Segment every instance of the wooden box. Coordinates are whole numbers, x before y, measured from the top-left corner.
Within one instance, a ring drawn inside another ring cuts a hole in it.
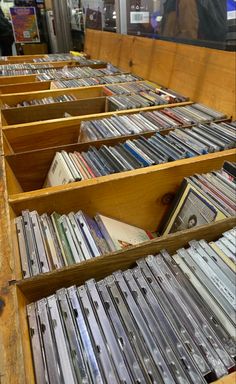
[[[78,100],[65,102],[61,103],[59,102],[50,104],[30,106],[29,107],[5,109],[1,111],[2,126],[10,126],[16,124],[22,124],[41,121],[46,120],[51,120],[65,118],[65,113],[74,116],[92,115],[106,112],[106,97],[97,97],[93,98],[83,99]]]
[[[108,95],[104,91],[104,86],[95,86],[93,87],[72,88],[58,89],[53,89],[45,90],[34,92],[10,94],[0,94],[0,107],[6,104],[10,107],[15,107],[18,103],[22,103],[23,101],[27,101],[40,99],[50,97],[57,97],[63,95],[71,95],[78,99],[86,99],[100,97],[104,97]]]
[[[30,123],[24,124],[7,125],[3,120],[3,129],[2,131],[4,147],[4,153],[8,154],[37,149],[46,148],[50,146],[59,146],[61,145],[77,143],[80,135],[80,125],[82,121],[107,117],[117,113],[119,115],[136,113],[142,111],[149,111],[162,109],[164,106],[155,106],[146,108],[108,112],[64,118],[59,120],[54,118],[54,119],[43,121],[37,121]],[[169,105],[171,107],[181,105],[187,105],[192,103],[190,102]],[[14,111],[15,115],[17,115],[18,111]],[[28,109],[33,107],[24,107]]]

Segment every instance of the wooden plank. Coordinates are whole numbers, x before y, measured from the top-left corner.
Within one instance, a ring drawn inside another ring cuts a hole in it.
[[[213,384],[235,384],[236,382],[236,372],[234,372],[229,375],[222,378],[214,382]]]
[[[178,44],[171,78],[169,85],[172,88],[183,94],[187,94],[193,100],[199,101],[218,110],[225,112],[230,116],[235,110],[235,89],[236,85],[233,79],[235,75],[235,58],[232,54],[232,52],[217,51],[217,50],[180,44]]]
[[[12,189],[19,192],[18,193],[24,192],[18,181],[15,174],[14,174],[12,170],[9,166],[7,162],[5,162],[6,174],[6,181],[8,193]]]
[[[97,97],[105,96],[103,90],[104,86],[97,86],[93,87],[74,88],[58,89],[49,89],[40,91],[23,93],[6,94],[0,95],[0,104],[6,104],[10,106],[14,106],[18,103],[20,103],[24,101],[28,101],[36,99],[40,99],[46,97],[55,97],[63,95],[74,95],[78,99],[94,98]]]
[[[24,383],[27,384],[32,384],[36,383],[34,376],[34,371],[33,364],[31,347],[30,340],[30,331],[28,326],[26,310],[26,305],[30,303],[29,302],[19,289],[16,287],[17,288],[16,293],[17,295],[18,313],[20,325],[21,338],[22,342],[21,341],[23,353],[23,361],[25,372],[27,372],[27,375],[25,376]]]
[[[177,50],[177,44],[174,43],[170,44],[166,44],[166,42],[159,40],[154,40],[153,44],[154,44],[152,53],[151,62],[149,68],[149,72],[147,76],[148,79],[169,88],[172,75],[176,52]]]
[[[180,160],[173,162],[140,169],[133,171],[124,172],[69,184],[55,187],[13,195],[9,196],[9,202],[16,215],[20,214],[22,210],[27,209],[33,210],[37,209],[39,213],[56,211],[63,213],[81,209],[93,216],[98,212],[103,214],[145,229],[155,231],[159,225],[168,209],[170,204],[184,177],[199,173],[208,172],[222,167],[224,160],[233,161],[235,158],[235,150],[229,150],[227,151],[205,155],[194,158]]]
[[[153,64],[152,60],[153,50],[155,40],[138,37],[134,37],[133,41],[131,62],[130,63],[130,70],[134,73],[140,76],[145,79],[148,78],[148,73],[149,75],[150,68]]]
[[[101,38],[100,48],[99,53],[99,58],[108,62],[111,62],[113,65],[118,66],[119,62],[121,48],[122,36],[119,34],[112,34],[108,32],[103,32]]]
[[[85,46],[85,52],[88,53],[89,51],[89,56],[93,59],[98,59],[101,57],[100,55],[101,39],[103,31],[97,31],[89,29],[86,29],[86,37],[87,35]]]
[[[135,246],[130,247],[124,250],[110,254],[98,257],[64,268],[23,280],[18,281],[17,285],[22,291],[29,301],[34,301],[51,294],[61,287],[68,287],[72,285],[82,285],[87,280],[91,278],[98,280],[107,276],[117,270],[124,270],[133,267],[138,259],[152,254],[156,254],[165,248],[171,255],[178,249],[187,246],[189,241],[193,239],[199,240],[204,239],[210,241],[217,239],[223,232],[234,227],[236,223],[236,218],[230,218],[219,222],[176,233],[161,237],[151,241]]]
[[[42,105],[38,105],[25,107],[20,109],[20,114],[18,108],[5,109],[1,111],[2,121],[2,126],[8,125],[21,124],[40,121],[53,119],[64,118],[64,114],[68,113],[73,116],[103,113],[105,112],[105,97],[97,97],[95,98],[91,98],[65,102],[61,103],[60,102],[56,103]]]
[[[125,35],[121,35],[122,37],[121,44],[120,55],[118,65],[123,71],[127,71],[129,72],[131,71],[132,55],[133,49],[134,37],[132,36]]]
[[[3,159],[4,158],[0,157],[0,215],[1,219],[0,232],[0,298],[1,302],[0,309],[0,352],[1,356],[0,361],[0,380],[1,384],[21,384],[25,383],[25,373],[23,359],[21,340],[21,331],[19,321],[16,293],[16,287],[9,285],[9,281],[15,280],[14,257],[11,248],[11,235],[9,223],[9,216],[7,200],[7,193],[4,182],[5,174]]]
[[[22,63],[29,62],[29,63],[33,62],[33,59],[40,58],[46,58],[47,55],[43,54],[38,54],[40,55],[30,55],[8,56],[7,59],[6,63],[8,64],[12,64],[19,63],[24,62]]]
[[[93,46],[93,36],[95,32],[93,31],[95,30],[89,29],[87,27],[85,35],[84,50],[86,53],[87,55],[89,51],[89,57],[91,57],[91,54]]]
[[[46,81],[44,82],[35,82],[25,83],[6,85],[0,86],[0,94],[9,94],[23,92],[25,93],[30,92],[35,92],[43,90],[50,90],[51,85],[51,81]]]
[[[18,76],[1,76],[0,79],[0,87],[4,85],[7,85],[19,83],[25,83],[38,81],[36,79],[37,75],[20,75]]]

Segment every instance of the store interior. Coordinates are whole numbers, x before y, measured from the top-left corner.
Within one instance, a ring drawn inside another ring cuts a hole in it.
[[[236,0],[0,0],[0,353],[0,384],[236,384],[236,50]]]

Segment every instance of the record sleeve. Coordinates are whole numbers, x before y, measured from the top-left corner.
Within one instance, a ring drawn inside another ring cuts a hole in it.
[[[207,197],[206,197],[193,185],[188,182],[188,179],[185,179],[182,184],[180,191],[170,211],[169,217],[166,222],[162,231],[162,235],[173,233],[183,230],[189,229],[194,227],[221,220],[226,218],[225,214],[215,207],[210,201]]]
[[[95,216],[97,222],[104,237],[112,251],[120,250],[126,247],[144,242],[149,240],[153,238],[153,235],[149,232],[139,228],[119,221],[99,214]]]

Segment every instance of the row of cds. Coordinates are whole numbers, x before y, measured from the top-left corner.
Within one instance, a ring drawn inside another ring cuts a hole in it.
[[[132,74],[121,74],[119,75],[111,75],[100,77],[89,77],[81,79],[53,81],[53,87],[56,88],[72,88],[76,87],[77,88],[87,86],[93,86],[105,84],[115,84],[127,82],[133,82],[140,81],[140,77],[137,76]]]
[[[4,104],[2,108],[5,109],[13,108],[26,107],[34,105],[42,105],[55,103],[64,102],[73,101],[77,100],[76,96],[66,94],[68,95],[61,95],[53,97],[52,96],[39,99],[26,100],[18,103],[16,105],[12,105]]]
[[[158,95],[157,93],[151,92],[140,92],[139,94],[135,94],[127,96],[109,96],[108,99],[108,110],[111,111],[123,110],[132,109],[142,108],[146,107],[170,104],[163,97]]]
[[[226,122],[221,124],[202,124],[186,129],[176,129],[163,136],[158,132],[147,138],[142,136],[137,139],[127,140],[116,145],[110,146],[104,144],[97,148],[91,145],[87,151],[70,153],[65,151],[57,152],[51,165],[45,182],[44,187],[49,187],[101,176],[147,167],[168,162],[202,155],[227,149],[235,148],[236,144],[236,127],[232,124]]]
[[[99,69],[88,67],[73,67],[71,68],[65,67],[62,69],[52,70],[51,72],[47,71],[38,76],[37,75],[38,80],[43,81],[55,80],[66,79],[77,79],[91,77],[99,77],[119,74],[122,72],[117,68],[112,66],[108,66],[105,68],[99,68]]]
[[[236,349],[235,344],[235,303],[234,290],[235,272],[231,270],[214,248],[215,242],[209,243],[202,240],[190,242],[188,249],[179,249],[173,258],[164,250],[159,254],[138,260],[135,267],[122,272],[118,271],[96,283],[94,279],[89,280],[82,286],[58,290],[55,294],[27,305],[27,311],[36,380],[38,384],[51,383],[55,384],[68,383],[101,383],[180,384],[204,384],[228,374],[235,366]],[[226,240],[235,253],[235,241],[236,229],[225,232],[221,241]]]
[[[114,85],[109,85],[105,87],[105,91],[106,90],[110,93],[114,94],[115,95],[127,95],[136,94],[140,92],[151,91],[155,92],[157,88],[157,85],[150,82],[144,81],[137,83],[125,84],[113,86]]]
[[[52,65],[47,63],[43,64],[39,64],[37,65],[29,63],[18,63],[16,64],[10,64],[0,65],[0,75],[3,76],[9,76],[9,73],[13,72],[17,74],[18,72],[16,71],[27,70],[32,70],[32,72],[33,72],[38,69],[54,68],[53,67]]]
[[[15,221],[17,232],[22,271],[23,278],[27,278],[33,276],[87,260],[97,256],[120,250],[126,246],[138,244],[153,238],[152,234],[144,230],[102,215],[97,214],[94,219],[90,217],[82,211],[76,213],[72,212],[66,215],[61,215],[55,212],[50,215],[46,214],[40,215],[35,211],[23,211],[21,216],[17,217]]]
[[[225,118],[225,114],[211,110],[200,104],[192,104],[191,106],[168,108],[164,108],[159,110],[123,115],[114,115],[111,117],[100,119],[85,121],[81,122],[79,141],[81,142],[125,135],[140,134],[146,132],[156,132],[167,129],[170,129],[183,126],[189,126],[198,123],[207,123],[214,120],[219,120]],[[220,126],[224,127],[224,122]],[[204,115],[200,113],[204,111]]]
[[[82,66],[97,65],[106,65],[106,62],[105,62],[101,60],[88,59],[84,56],[76,56],[69,54],[52,54],[39,58],[35,58],[34,57],[33,62],[37,63],[44,62],[52,62],[69,61],[73,61],[77,63]]]
[[[7,76],[16,76],[34,74],[38,75],[37,78],[40,81],[52,80],[67,79],[90,77],[97,77],[119,73],[122,73],[117,68],[110,65],[106,67],[99,69],[88,67],[87,66],[81,67],[66,67],[59,69],[54,68],[52,64],[35,65],[33,64],[8,64],[9,69],[6,68],[6,65],[0,66],[0,75]]]
[[[44,55],[41,57],[32,57],[32,62],[37,63],[51,62],[66,61],[73,61],[84,62],[89,61],[97,63],[105,63],[104,61],[98,60],[92,60],[85,58],[87,57],[80,54],[80,56],[75,56],[71,54],[65,53],[61,53],[59,54],[50,54]],[[9,61],[9,65],[11,62],[7,56],[0,56],[0,60],[5,61]],[[25,58],[23,57],[22,57],[23,59]]]
[[[177,103],[184,102],[189,99],[167,88],[159,87],[155,84],[143,81],[142,82],[118,85],[109,85],[104,87],[104,91],[107,91],[115,95],[120,95],[119,100],[123,100],[123,96],[129,96],[134,94],[138,94],[147,98],[147,93],[151,97],[157,98],[157,94],[168,103]]]
[[[11,77],[12,76],[16,76],[31,75],[35,75],[46,74],[44,75],[48,74],[48,76],[53,76],[54,73],[56,73],[56,70],[50,66],[46,68],[45,67],[41,68],[31,69],[26,69],[8,70],[9,71],[2,70],[1,76],[2,75]]]
[[[145,94],[142,92],[138,95],[133,95],[132,102],[136,99],[139,104],[132,104],[124,105],[124,109],[135,108],[155,105],[164,104],[168,104],[177,102],[176,99],[180,100],[181,96],[177,96],[172,90],[164,91],[166,90],[156,90],[156,93],[152,92],[149,92]],[[45,97],[41,99],[26,100],[19,103],[15,105],[11,105],[5,104],[3,106],[4,109],[9,108],[13,108],[25,106],[45,104],[68,101],[73,101],[77,99],[74,95],[61,95],[55,97],[49,96],[51,97]],[[109,103],[112,99],[108,97]],[[149,98],[156,99],[153,101]],[[113,109],[110,103],[109,106]],[[151,96],[155,94],[155,97]],[[139,100],[141,99],[141,105]],[[186,99],[182,98],[184,102],[184,100]],[[131,95],[130,100],[131,102]]]
[[[33,62],[39,63],[42,62],[50,62],[71,61],[76,58],[75,57],[68,53],[62,53],[58,54],[52,54],[44,55],[43,57],[33,58]],[[77,58],[82,60],[86,60],[86,58],[82,57],[77,57]]]
[[[23,277],[25,278],[86,260],[104,254],[120,250],[125,247],[135,245],[149,240],[157,236],[156,234],[103,215],[97,214],[93,219],[81,211],[61,215],[57,213],[39,215],[36,211],[23,211],[21,216],[15,218]],[[158,234],[165,235],[221,220],[227,217],[235,216],[236,212],[235,196],[236,192],[236,164],[225,162],[223,169],[205,174],[191,176],[184,179],[177,193],[173,204],[158,230]],[[234,258],[227,249],[227,245],[223,250],[230,259]]]

